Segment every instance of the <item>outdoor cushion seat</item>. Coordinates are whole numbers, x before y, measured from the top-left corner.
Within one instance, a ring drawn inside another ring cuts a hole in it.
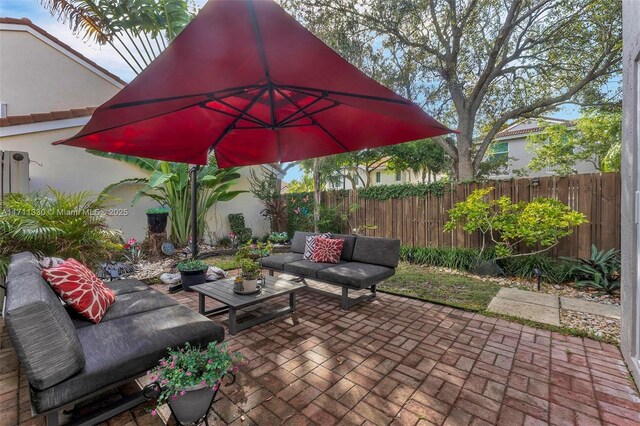
[[[303,259],[303,253],[278,253],[280,254],[275,254],[262,258],[262,263],[263,267],[271,269],[283,270],[284,265],[288,263],[299,261]]]
[[[150,288],[148,285],[136,279],[125,279],[121,280],[116,280],[104,283],[114,292],[116,296],[136,292],[149,290]]]
[[[113,382],[116,375],[120,381],[139,376],[141,371],[145,371],[154,367],[160,358],[166,355],[166,348],[181,346],[187,341],[194,345],[205,345],[212,341],[223,341],[223,329],[205,317],[184,306],[179,305],[162,308],[153,311],[122,317],[76,330],[87,362],[81,371],[63,382],[42,390],[31,389],[31,402],[37,412],[43,412],[58,408],[73,400],[100,390]]]
[[[99,323],[102,323],[126,316],[150,311],[179,304],[175,300],[167,297],[158,291],[149,289],[147,285],[147,290],[116,295],[116,300],[109,308]],[[70,315],[76,329],[92,325],[92,323],[81,316],[70,308],[66,310]]]
[[[339,265],[323,269],[317,272],[317,278],[321,280],[346,285],[357,288],[366,288],[391,276],[395,273],[394,269],[389,267],[357,262],[350,262],[343,265]]]
[[[294,274],[310,278],[316,278],[318,271],[327,268],[338,265],[333,263],[317,263],[306,260],[302,260],[298,261],[284,264],[284,271]],[[339,264],[343,264],[347,262],[341,260]]]

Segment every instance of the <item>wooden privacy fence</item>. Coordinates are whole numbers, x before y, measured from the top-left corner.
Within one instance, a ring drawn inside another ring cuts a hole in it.
[[[411,246],[454,247],[479,247],[481,240],[480,233],[468,234],[460,229],[452,232],[443,232],[443,226],[448,220],[448,210],[458,202],[465,200],[469,194],[479,187],[494,186],[494,197],[509,196],[514,202],[531,200],[537,197],[547,197],[554,198],[585,214],[589,222],[576,227],[572,235],[563,239],[560,244],[548,253],[553,256],[589,257],[591,244],[595,244],[598,249],[620,248],[620,212],[621,200],[620,173],[578,174],[566,177],[547,177],[489,181],[480,183],[458,184],[444,195],[414,196],[383,201],[359,198],[357,191],[329,191],[322,194],[322,205],[337,206],[347,213],[350,205],[357,204],[361,207],[350,214],[351,226],[376,225],[378,229],[366,231],[367,235],[400,239],[402,244]]]

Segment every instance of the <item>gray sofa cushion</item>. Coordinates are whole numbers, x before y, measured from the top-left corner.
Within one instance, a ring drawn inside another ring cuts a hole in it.
[[[341,259],[348,261],[352,261],[353,252],[356,240],[356,236],[352,235],[342,234],[331,234],[331,238],[336,239],[341,239],[345,240],[344,243],[341,255]]]
[[[334,263],[318,263],[305,260],[301,260],[294,262],[288,263],[284,265],[284,271],[304,277],[315,278],[317,277],[317,272],[320,270],[337,265]],[[343,264],[347,262],[341,260],[338,264]]]
[[[122,280],[116,280],[104,283],[106,286],[113,290],[116,296],[130,293],[149,290],[150,288],[148,285],[136,279],[124,279]]]
[[[302,260],[303,255],[299,253],[281,253],[277,254],[273,254],[262,259],[262,265],[266,268],[279,270],[283,270],[284,264],[297,261]]]
[[[156,365],[159,359],[165,356],[167,347],[177,347],[187,341],[195,345],[205,345],[212,341],[221,342],[224,338],[224,329],[207,318],[184,306],[177,305],[115,319],[77,330],[77,334],[87,359],[84,369],[74,376],[63,382],[44,390],[31,389],[31,402],[37,414],[57,408],[111,384],[140,376]]]
[[[393,268],[365,263],[354,262],[350,262],[344,264],[322,269],[317,272],[317,279],[358,288],[366,288],[383,280],[393,275],[395,271]]]
[[[110,307],[102,319],[100,323],[131,315],[133,315],[178,304],[175,300],[157,291],[148,288],[148,290],[122,294],[116,296],[116,300]],[[92,323],[81,316],[71,309],[67,309],[76,329],[93,325]]]
[[[61,302],[45,280],[41,276],[39,265],[32,255],[33,261],[21,255],[17,262],[10,264],[7,282],[6,323],[10,338],[31,385],[38,389],[48,388],[70,377],[82,369],[85,364],[85,357],[74,327]],[[16,273],[15,268],[20,269],[20,274]]]
[[[386,266],[393,268],[397,267],[399,259],[400,244],[400,240],[396,239],[390,239],[374,237],[358,236],[355,244],[352,261]]]
[[[8,269],[7,279],[11,279],[13,275],[14,276],[20,275],[26,273],[32,273],[36,270],[40,273],[41,268],[37,259],[32,253],[28,252],[20,252],[22,253],[15,254],[10,257],[11,268]]]
[[[317,233],[309,232],[296,231],[292,239],[291,244],[291,253],[304,253],[305,246],[306,242],[306,236],[318,235]]]

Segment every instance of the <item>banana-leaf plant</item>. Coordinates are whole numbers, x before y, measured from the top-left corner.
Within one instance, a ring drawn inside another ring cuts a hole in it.
[[[136,204],[142,197],[149,197],[162,205],[170,207],[171,238],[173,242],[179,245],[186,245],[190,234],[191,224],[191,198],[189,180],[189,166],[184,163],[175,163],[118,154],[107,153],[96,151],[88,151],[93,154],[101,157],[114,159],[134,165],[145,171],[150,173],[149,178],[131,178],[122,180],[106,187],[101,193],[107,194],[118,186],[129,184],[138,184],[144,186],[133,196],[132,205]],[[197,204],[198,239],[202,238],[205,230],[206,214],[217,202],[230,201],[240,194],[248,191],[231,190],[232,186],[236,184],[240,176],[237,168],[219,169],[215,162],[215,158],[211,156],[208,165],[200,168],[197,177],[197,185],[198,189]]]

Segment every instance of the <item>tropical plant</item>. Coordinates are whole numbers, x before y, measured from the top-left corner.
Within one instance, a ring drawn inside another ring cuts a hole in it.
[[[604,250],[598,250],[596,246],[592,244],[590,257],[586,258],[572,259],[579,263],[573,267],[571,272],[576,276],[575,283],[577,287],[587,287],[592,288],[609,293],[612,293],[620,288],[620,269],[621,263],[619,251],[614,249]]]
[[[222,380],[227,373],[235,373],[244,359],[239,352],[230,352],[226,344],[217,345],[211,341],[206,348],[191,345],[188,341],[183,348],[169,349],[168,356],[160,360],[158,365],[147,373],[151,382],[156,384],[156,389],[159,393],[157,400],[158,405],[164,404],[170,398],[176,399],[185,395],[185,389],[196,386],[209,387],[214,391],[218,390]],[[155,416],[158,412],[154,410],[150,413]]]
[[[189,166],[184,163],[175,163],[118,154],[90,151],[93,155],[122,161],[136,166],[150,174],[149,178],[131,178],[122,180],[106,187],[102,192],[105,194],[122,185],[134,184],[145,185],[133,196],[132,205],[136,204],[142,197],[149,197],[161,204],[170,208],[171,232],[171,240],[180,245],[187,245],[191,229],[191,193],[189,183]],[[214,157],[210,156],[208,165],[199,168],[196,179],[198,192],[197,199],[197,213],[198,239],[202,238],[206,228],[205,224],[207,211],[218,202],[228,201],[247,191],[230,191],[231,187],[236,184],[240,176],[237,168],[218,169]]]
[[[182,30],[197,13],[197,7],[186,0],[129,0],[125,1],[107,0],[40,0],[41,4],[62,22],[68,24],[74,34],[86,41],[92,41],[100,45],[109,44],[131,69],[137,75],[152,62]]]
[[[489,194],[493,192],[493,186],[474,190],[465,201],[458,203],[448,211],[449,220],[444,227],[444,231],[453,231],[459,226],[468,233],[479,231],[482,236],[482,244],[480,254],[484,250],[488,241],[495,244],[496,260],[511,256],[522,256],[545,252],[559,243],[561,238],[572,234],[573,227],[586,222],[586,218],[583,214],[572,209],[558,200],[540,197],[528,202],[513,203],[509,197],[505,196],[495,199],[488,199]],[[516,247],[521,243],[531,248],[538,246],[542,248],[528,252],[516,254]]]
[[[245,259],[250,259],[254,260],[259,258],[268,256],[271,252],[273,248],[272,242],[259,242],[256,240],[251,240],[244,244],[239,247],[236,253],[236,259],[240,261],[240,260]]]
[[[208,269],[208,265],[200,260],[186,260],[178,263],[177,268],[180,272],[187,272],[204,271]]]
[[[4,197],[4,207],[0,212],[0,273],[6,270],[9,256],[20,251],[29,251],[43,256],[72,257],[92,267],[100,262],[118,255],[122,249],[120,242],[121,232],[108,227],[104,209],[109,201],[109,197],[99,197],[91,192],[65,193],[49,187],[50,195],[38,192],[26,194],[10,194]]]
[[[134,238],[130,238],[127,242],[123,244],[123,255],[127,261],[133,264],[139,263],[142,258],[142,249],[141,244]]]
[[[281,180],[275,174],[266,172],[259,176],[254,169],[250,169],[249,178],[250,190],[254,196],[263,202],[264,207],[259,213],[270,221],[271,229],[276,232],[281,232],[285,230],[287,225],[286,206],[285,201],[281,195]]]
[[[230,237],[228,236],[223,236],[218,239],[217,244],[220,247],[224,248],[228,248],[232,246],[232,241]]]

